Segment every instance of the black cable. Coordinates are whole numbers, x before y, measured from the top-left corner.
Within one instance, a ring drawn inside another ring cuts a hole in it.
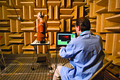
[[[12,0],[11,1],[11,2],[15,11],[17,15],[18,18],[18,15],[15,7],[14,6],[13,2],[12,1]]]
[[[69,59],[67,59],[67,61],[63,64],[61,65],[63,66],[69,62]]]
[[[22,21],[23,22],[23,20],[21,19],[22,18],[18,16],[16,9],[12,1],[12,0],[11,1],[11,2],[16,13],[18,20]]]

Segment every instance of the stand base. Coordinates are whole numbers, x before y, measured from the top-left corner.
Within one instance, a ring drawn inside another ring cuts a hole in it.
[[[54,68],[50,67],[47,69],[51,70]]]
[[[31,70],[35,70],[34,67],[31,67]]]

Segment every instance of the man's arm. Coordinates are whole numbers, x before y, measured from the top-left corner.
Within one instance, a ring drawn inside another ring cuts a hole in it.
[[[63,58],[70,58],[74,56],[75,54],[75,50],[74,52],[75,48],[75,45],[71,43],[70,43],[65,47],[61,47],[60,52],[59,50],[59,55]]]

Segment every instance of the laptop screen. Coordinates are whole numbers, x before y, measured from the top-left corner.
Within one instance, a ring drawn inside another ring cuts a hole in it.
[[[59,46],[66,46],[72,39],[76,38],[77,34],[76,36],[76,33],[64,32],[57,32],[56,37],[57,38],[56,41],[56,45]]]

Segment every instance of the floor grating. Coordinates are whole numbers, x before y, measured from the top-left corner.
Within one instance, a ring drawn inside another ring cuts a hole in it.
[[[32,57],[23,57],[17,56],[16,58],[12,59],[7,59],[7,58],[5,59],[7,66],[5,69],[0,72],[0,80],[52,80],[53,73],[55,68],[56,59],[54,58],[51,59],[51,65],[53,69],[53,70],[50,71],[48,68],[48,65],[45,63],[35,63],[35,67],[34,65],[35,70],[31,70],[32,62],[33,62]],[[58,58],[57,61],[57,66],[61,65],[67,61],[67,60],[62,58]],[[71,65],[68,63],[65,65],[68,67]],[[35,59],[37,59],[36,57]]]

